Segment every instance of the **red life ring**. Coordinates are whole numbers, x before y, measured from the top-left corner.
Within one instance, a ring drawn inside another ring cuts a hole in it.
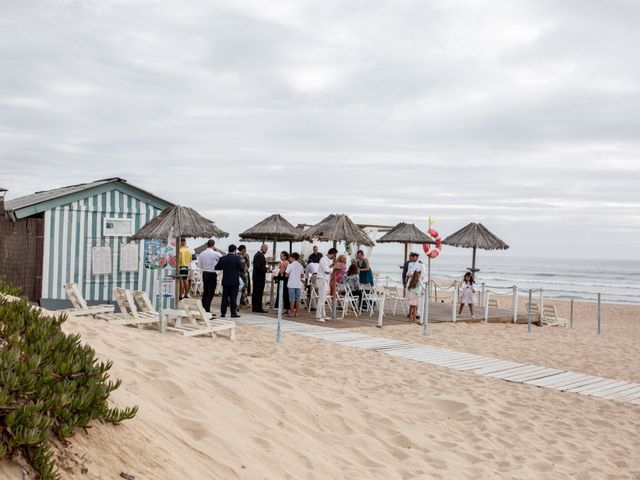
[[[422,247],[427,257],[431,258],[435,258],[439,255],[442,248],[442,244],[440,235],[437,231],[433,229],[429,229],[427,233],[431,237],[435,240],[435,248],[431,251],[429,243],[423,243]]]

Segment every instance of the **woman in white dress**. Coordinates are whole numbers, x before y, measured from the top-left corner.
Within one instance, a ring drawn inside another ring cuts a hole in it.
[[[472,318],[474,318],[473,307],[475,300],[474,280],[471,272],[467,272],[464,276],[463,280],[460,286],[460,305],[458,315],[461,315],[465,304],[469,306],[470,313]]]

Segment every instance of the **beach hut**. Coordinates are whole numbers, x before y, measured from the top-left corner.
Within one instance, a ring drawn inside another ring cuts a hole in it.
[[[469,270],[474,274],[480,270],[476,268],[476,249],[493,250],[507,250],[509,246],[480,223],[475,223],[471,222],[466,226],[444,239],[442,243],[448,245],[465,248],[473,248],[472,259],[472,266]]]
[[[159,215],[140,228],[130,239],[130,241],[140,240],[175,239],[176,248],[175,255],[175,267],[176,299],[179,298],[178,265],[180,242],[180,237],[205,238],[216,237],[214,238],[228,237],[229,234],[216,226],[214,222],[204,217],[193,209],[183,206],[175,205],[166,209]]]
[[[408,251],[409,245],[416,244],[425,244],[423,243],[435,244],[435,241],[428,235],[420,230],[413,224],[401,222],[376,241],[378,243],[399,243],[404,244],[404,262],[406,263],[408,256]]]
[[[112,300],[114,285],[153,292],[152,272],[143,267],[142,244],[127,245],[126,241],[136,230],[173,204],[117,177],[43,191],[6,201],[0,219],[0,270],[7,278],[9,282],[21,287],[31,301],[40,301],[42,306],[54,309],[62,307],[67,303],[64,285],[71,282],[78,284],[83,295],[89,303],[104,303]]]

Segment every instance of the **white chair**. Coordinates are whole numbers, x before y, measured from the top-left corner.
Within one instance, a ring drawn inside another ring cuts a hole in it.
[[[336,284],[336,294],[337,306],[342,312],[341,318],[344,318],[346,314],[349,310],[353,311],[354,315],[358,317],[358,302],[357,297],[354,296],[349,286],[345,284]]]
[[[64,285],[64,287],[66,293],[74,307],[75,308],[60,310],[63,312],[76,316],[93,316],[101,314],[106,314],[113,313],[115,308],[114,305],[110,305],[106,304],[93,306],[88,306],[86,301],[82,295],[78,286],[76,283],[68,283]]]
[[[489,308],[500,309],[500,305],[499,304],[498,299],[494,298],[489,298],[488,302],[488,306]]]
[[[359,309],[359,313],[362,314],[362,310],[365,309],[370,312],[370,316],[372,316],[376,307],[378,306],[378,297],[376,291],[374,287],[368,284],[362,284],[361,287],[362,296],[362,300]]]

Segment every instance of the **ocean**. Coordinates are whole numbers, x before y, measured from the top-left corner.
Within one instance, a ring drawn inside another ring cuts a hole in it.
[[[481,269],[476,276],[477,285],[482,283],[494,287],[510,287],[516,284],[521,293],[529,289],[543,289],[546,296],[563,299],[596,300],[598,293],[602,293],[602,302],[617,303],[640,303],[640,260],[598,260],[514,257],[507,254],[501,255],[488,255],[480,250],[477,257],[476,267]],[[471,263],[471,250],[468,255],[449,255],[445,252],[431,262],[432,277],[441,280],[460,280]],[[374,272],[380,272],[381,278],[387,276],[396,281],[401,281],[402,246],[397,254],[373,251],[370,257],[371,266]],[[421,254],[421,260],[426,263],[426,258]]]

